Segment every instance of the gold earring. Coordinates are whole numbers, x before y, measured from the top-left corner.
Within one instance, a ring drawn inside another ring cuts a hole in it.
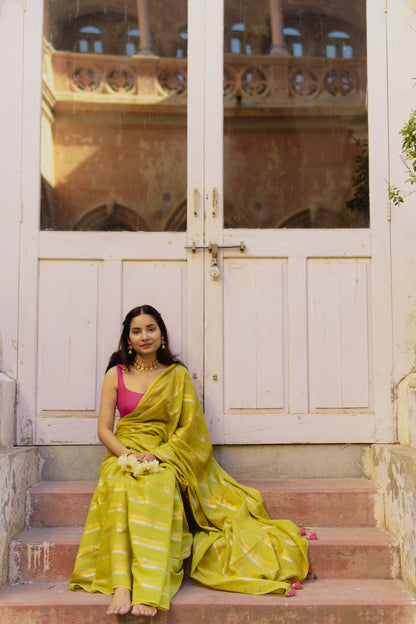
[[[161,343],[161,348],[163,351],[166,347],[165,346],[165,342],[164,338],[162,338]]]
[[[133,350],[131,345],[129,345],[128,351],[128,355],[132,355],[133,354]]]

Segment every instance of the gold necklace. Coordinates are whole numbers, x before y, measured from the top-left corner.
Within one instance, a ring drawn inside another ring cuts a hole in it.
[[[142,373],[151,372],[155,371],[159,367],[159,363],[157,359],[151,364],[147,365],[135,359],[133,363],[134,368],[139,372]]]

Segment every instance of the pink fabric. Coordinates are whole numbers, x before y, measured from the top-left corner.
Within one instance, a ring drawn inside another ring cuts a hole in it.
[[[126,388],[124,382],[123,374],[122,370],[121,365],[117,365],[118,384],[117,397],[117,405],[121,418],[130,413],[135,409],[144,395],[141,393],[137,393]]]

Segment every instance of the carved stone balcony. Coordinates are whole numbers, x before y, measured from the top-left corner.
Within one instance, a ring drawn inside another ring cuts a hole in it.
[[[283,115],[365,115],[366,71],[366,58],[342,59],[279,57],[260,55],[242,55],[226,54],[224,65],[224,103],[226,116],[239,116],[263,114],[276,114],[276,108]],[[187,90],[187,59],[140,56],[128,57],[56,51],[49,43],[44,44],[44,99],[52,112],[70,110],[96,110],[121,109],[126,111],[140,107],[144,111],[172,112],[182,113],[186,110]]]

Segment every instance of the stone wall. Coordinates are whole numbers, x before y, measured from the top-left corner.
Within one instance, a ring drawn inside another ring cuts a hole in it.
[[[14,433],[15,381],[0,372],[0,514],[0,587],[7,582],[9,565],[8,558],[9,542],[26,524],[26,494],[29,488],[39,480],[39,458],[37,450],[33,448],[12,448]]]
[[[371,460],[368,469],[368,476],[374,480],[381,488],[384,494],[384,518],[386,527],[395,537],[400,547],[401,555],[401,576],[409,588],[416,592],[416,534],[415,530],[416,522],[416,449],[402,445],[381,445],[373,445]]]
[[[397,413],[399,444],[385,445],[381,444],[372,446],[369,456],[369,463],[366,470],[369,476],[382,488],[384,495],[384,519],[387,529],[397,538],[401,551],[402,578],[409,587],[416,592],[416,431],[416,373],[410,373],[399,385],[398,390]]]
[[[8,553],[10,540],[26,525],[26,494],[29,488],[39,480],[39,460],[37,450],[33,448],[25,449],[0,449],[0,481],[1,485],[0,492],[0,587],[7,583],[9,562]]]

